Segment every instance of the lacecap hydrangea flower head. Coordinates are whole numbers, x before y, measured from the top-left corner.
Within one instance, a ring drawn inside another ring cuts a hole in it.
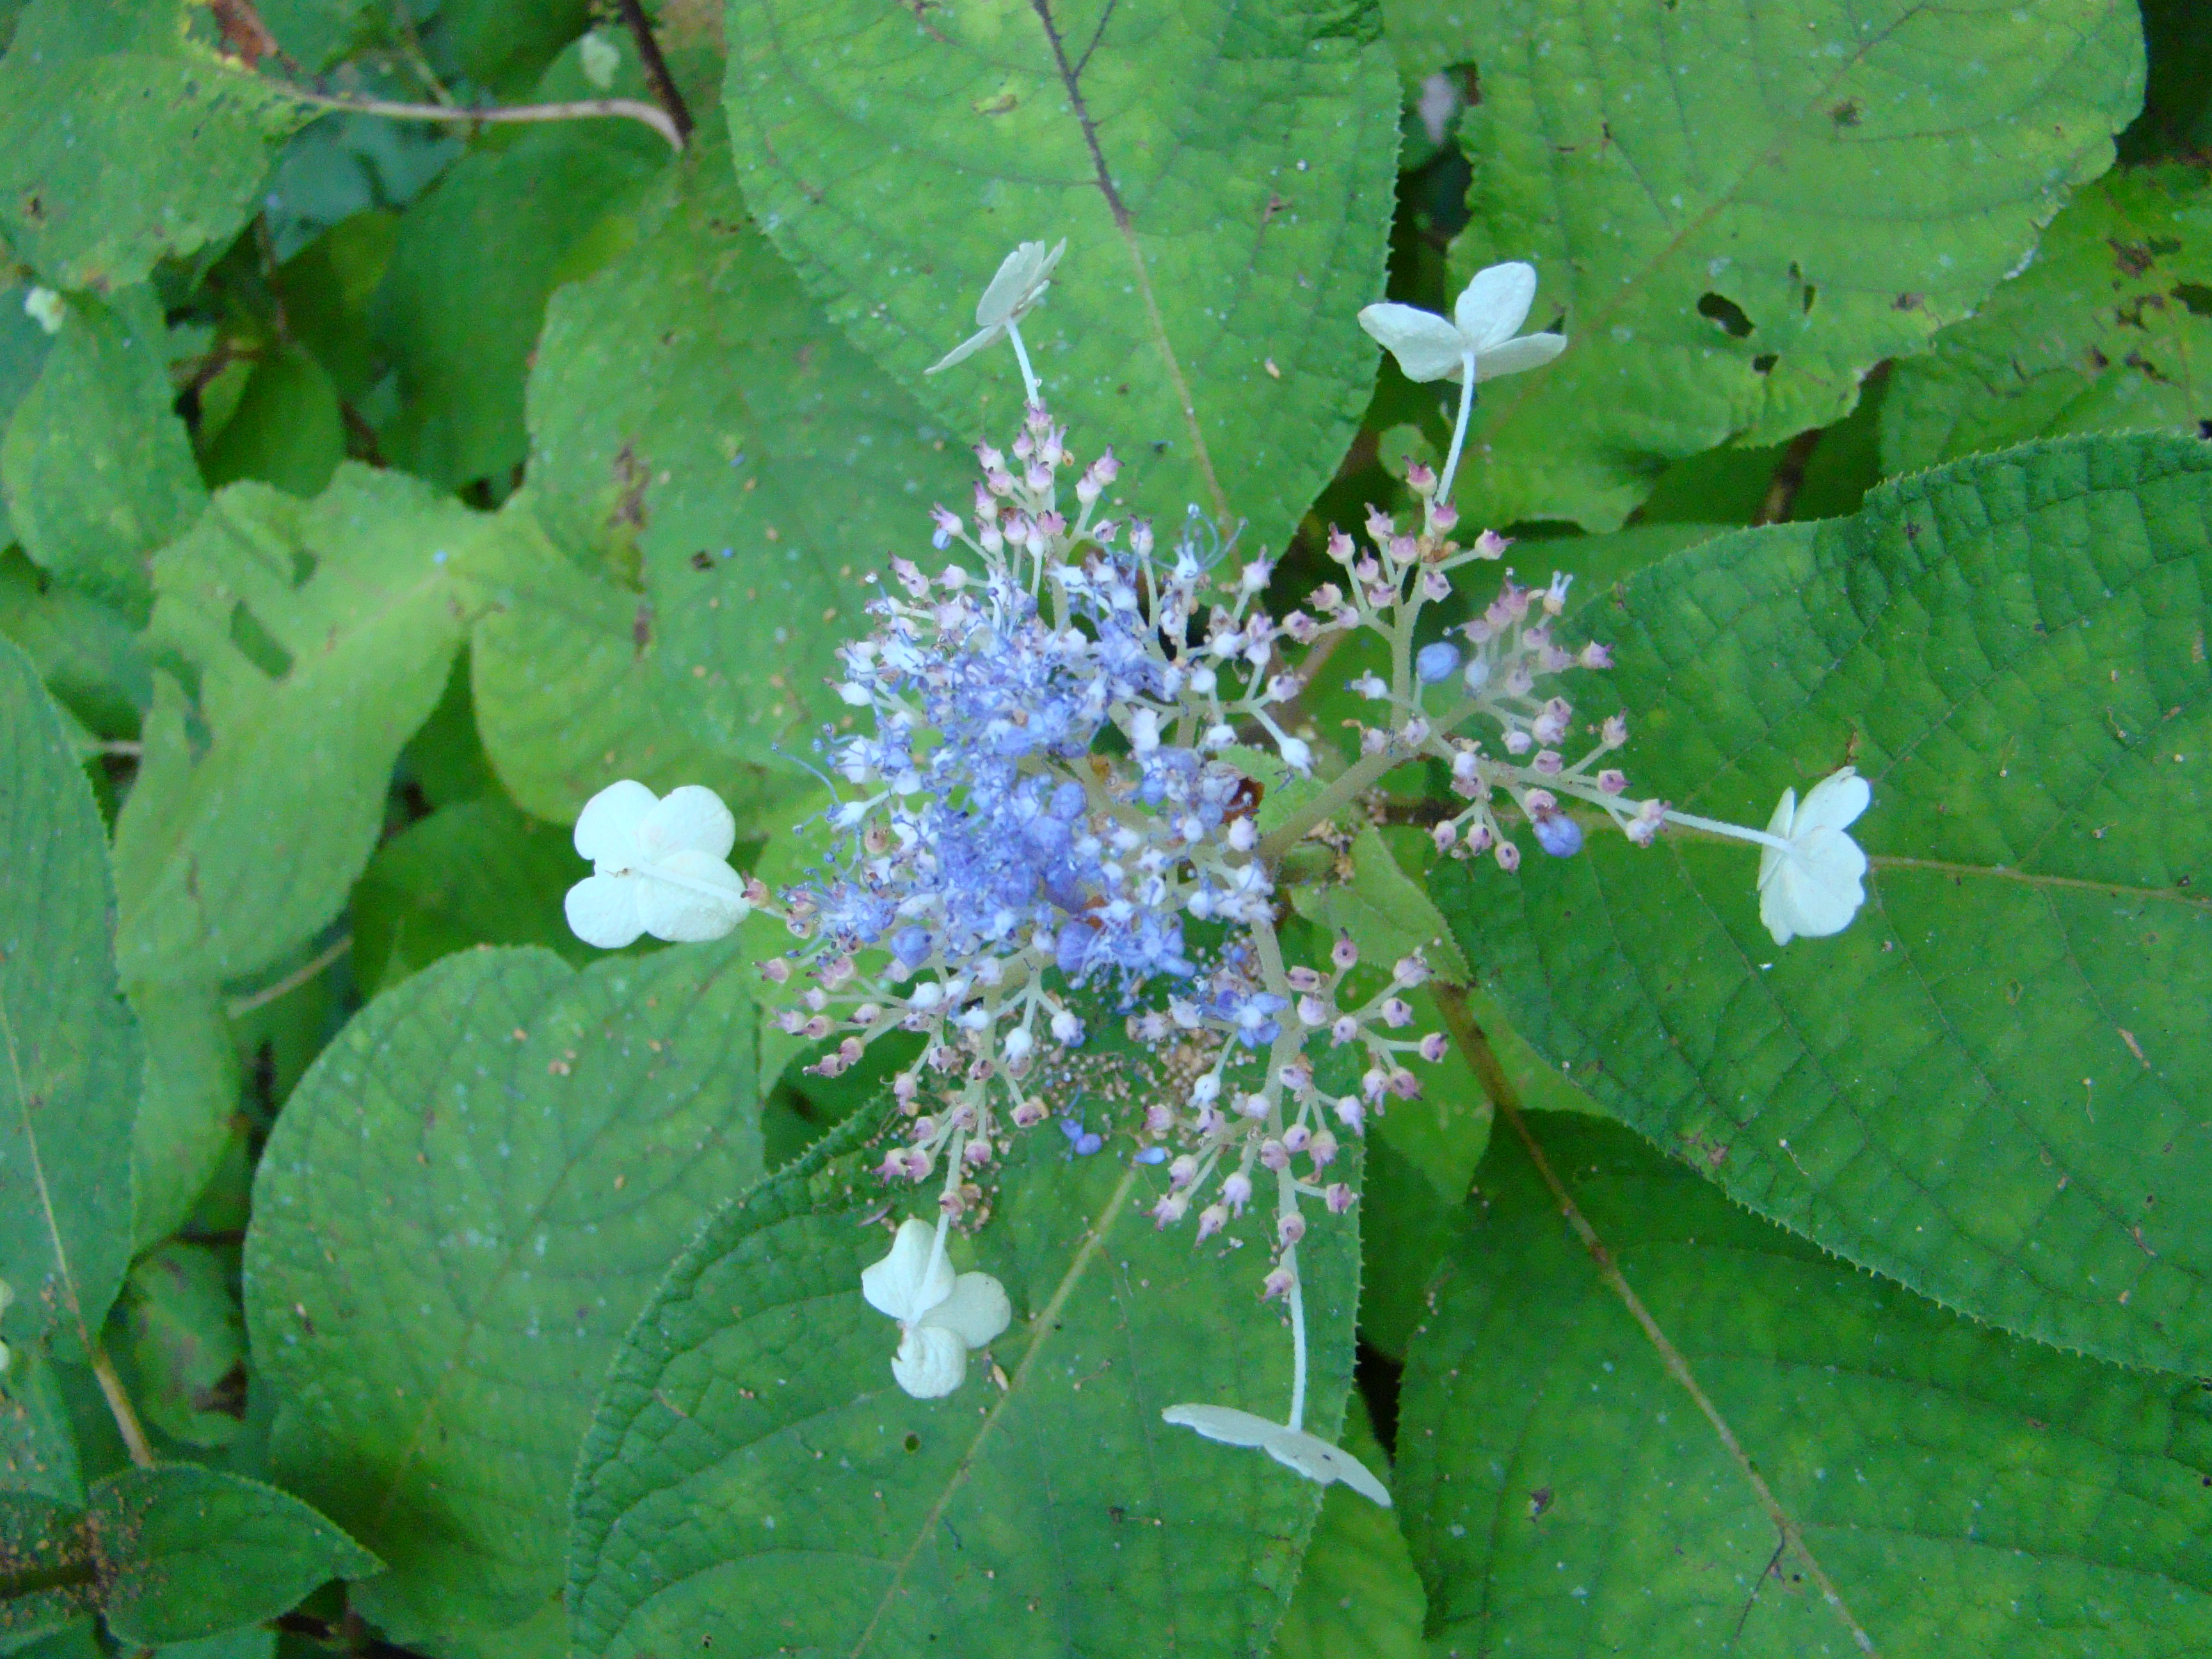
[[[1412,468],[1418,522],[1370,508],[1360,538],[1333,529],[1326,550],[1340,574],[1279,613],[1269,601],[1276,568],[1264,555],[1228,569],[1221,541],[1196,523],[1173,545],[1104,508],[1121,467],[1110,448],[1083,459],[1049,409],[1019,334],[1062,253],[1038,241],[1009,255],[976,313],[980,331],[938,368],[1005,337],[1029,392],[1021,426],[1006,448],[980,443],[972,500],[932,512],[938,568],[894,557],[866,635],[839,647],[838,695],[858,718],[820,742],[838,799],[828,817],[847,850],[821,877],[775,896],[728,868],[733,831],[687,787],[659,801],[638,783],[616,783],[586,808],[576,844],[596,870],[569,898],[578,932],[596,944],[702,937],[759,908],[782,917],[797,945],[763,965],[785,1031],[830,1047],[811,1069],[836,1076],[892,1031],[920,1034],[921,1056],[891,1083],[905,1119],[878,1170],[893,1189],[935,1185],[936,1224],[910,1218],[862,1281],[867,1304],[899,1322],[893,1380],[920,1398],[951,1392],[1011,1314],[988,1275],[952,1273],[945,1238],[986,1213],[985,1185],[1011,1138],[1056,1115],[1033,1080],[1049,1050],[1079,1047],[1103,988],[1138,1042],[1198,1057],[1187,1086],[1146,1103],[1133,1158],[1159,1170],[1150,1215],[1198,1239],[1252,1226],[1267,1246],[1254,1289],[1289,1313],[1292,1394],[1282,1424],[1230,1405],[1176,1405],[1168,1420],[1388,1502],[1373,1474],[1304,1430],[1307,1358],[1298,1250],[1309,1228],[1357,1201],[1335,1166],[1342,1144],[1392,1103],[1419,1096],[1419,1066],[1443,1057],[1443,1034],[1416,1032],[1406,991],[1429,975],[1419,952],[1395,962],[1371,995],[1351,992],[1358,951],[1340,938],[1321,961],[1289,960],[1279,927],[1284,855],[1362,802],[1387,771],[1423,757],[1443,763],[1458,801],[1433,830],[1440,850],[1517,867],[1516,818],[1549,856],[1574,857],[1590,822],[1647,843],[1668,822],[1761,843],[1763,912],[1778,939],[1835,929],[1861,897],[1845,825],[1866,801],[1814,790],[1763,832],[1674,813],[1663,801],[1633,799],[1611,757],[1628,741],[1618,715],[1582,741],[1560,676],[1607,666],[1605,647],[1561,641],[1567,579],[1529,587],[1506,574],[1481,611],[1443,638],[1417,645],[1423,613],[1508,548],[1489,531],[1461,543],[1449,488],[1477,386],[1491,374],[1538,368],[1564,347],[1559,335],[1516,336],[1536,283],[1525,264],[1479,273],[1449,322],[1395,306],[1361,319],[1413,368],[1460,385],[1458,429],[1443,474]],[[1316,646],[1360,631],[1380,636],[1390,666],[1352,683],[1373,706],[1351,763],[1327,766],[1295,711]],[[1267,790],[1304,778],[1298,803],[1260,822]],[[1063,1117],[1071,1156],[1097,1152],[1101,1136]]]

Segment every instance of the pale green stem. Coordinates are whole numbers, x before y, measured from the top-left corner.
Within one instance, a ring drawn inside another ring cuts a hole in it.
[[[1293,1431],[1302,1431],[1307,1384],[1308,1360],[1307,1344],[1302,1295],[1302,1282],[1296,1263],[1297,1246],[1286,1246],[1279,1261],[1291,1273],[1291,1281],[1287,1297],[1291,1316],[1293,1346],[1293,1370],[1292,1389],[1286,1425]]]
[[[1016,356],[1025,384],[1027,401],[1030,405],[1042,406],[1042,401],[1040,384],[1033,370],[1016,321],[1009,320],[1006,325],[1006,333]]]
[[[1669,810],[1663,814],[1665,821],[1735,839],[1751,842],[1785,852],[1791,851],[1791,843],[1787,840],[1761,830]]]
[[[1447,458],[1433,499],[1438,501],[1449,501],[1456,468],[1462,455],[1472,408],[1476,399],[1476,361],[1474,353],[1470,350],[1462,355],[1462,393],[1454,432]]]
[[[1278,860],[1316,824],[1336,814],[1390,770],[1419,757],[1390,746],[1372,755],[1363,756],[1315,798],[1261,841],[1254,855],[1264,862]],[[1476,709],[1480,700],[1469,697],[1431,722],[1434,732],[1450,732]]]

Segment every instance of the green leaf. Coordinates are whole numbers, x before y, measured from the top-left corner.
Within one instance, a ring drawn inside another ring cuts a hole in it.
[[[2212,1639],[2212,1589],[2202,1551],[2212,1464],[2212,1418],[2197,1381],[2127,1371],[2001,1335],[1837,1261],[1753,1217],[1617,1126],[1538,1114],[1528,1121],[1605,1249],[1733,1443],[1721,1436],[1568,1229],[1516,1139],[1501,1137],[1469,1206],[1427,1331],[1414,1341],[1401,1398],[1401,1511],[1429,1588],[1434,1653],[1732,1655],[1781,1659],[1820,1653],[2071,1655],[2195,1652]]]
[[[2212,679],[2203,641],[2212,556],[2212,447],[2148,435],[2051,441],[1881,486],[1856,518],[1729,534],[1653,568],[1590,617],[1613,641],[1616,666],[1581,711],[1595,719],[1615,696],[1631,713],[1631,787],[1729,823],[1764,825],[1778,798],[1852,759],[1873,784],[1873,807],[1851,831],[1871,857],[1866,907],[1842,935],[1777,947],[1757,918],[1756,847],[1671,832],[1649,851],[1604,832],[1571,860],[1528,854],[1517,877],[1455,865],[1431,890],[1519,1030],[1608,1109],[1712,1175],[1736,1199],[1848,1257],[2000,1326],[2128,1363],[2212,1370],[2212,1317],[2198,1284],[2212,1259],[2212,1146],[2197,1127],[2212,1080],[2203,1008],[2212,1004],[2212,829],[2201,776],[2212,758]]]
[[[2212,189],[2201,168],[2172,167],[2140,172],[2116,171],[2081,193],[2049,227],[2027,272],[2000,287],[1977,314],[1942,331],[1931,354],[1895,365],[1881,428],[1883,471],[1893,474],[2040,436],[2075,432],[2186,426],[2212,412]]]
[[[398,368],[399,418],[381,434],[393,462],[441,483],[457,486],[481,477],[505,482],[526,453],[522,389],[528,358],[538,337],[548,297],[559,283],[588,274],[629,243],[640,191],[667,161],[666,143],[637,122],[604,121],[551,124],[469,153],[405,213],[375,308],[375,336]]]
[[[1460,139],[1475,165],[1469,224],[1453,246],[1453,283],[1497,260],[1533,259],[1542,280],[1531,328],[1564,316],[1568,349],[1552,368],[1490,383],[1474,415],[1459,494],[1463,516],[1477,523],[1560,517],[1611,530],[1638,503],[1665,463],[1731,440],[1769,443],[1844,415],[1865,373],[1882,359],[1922,350],[1939,326],[1967,315],[2025,256],[2069,192],[2111,164],[2111,137],[2139,107],[2144,62],[2136,9],[2097,0],[2055,0],[2027,27],[2012,13],[1885,0],[1863,7],[1828,0],[1784,9],[1749,2],[1656,7],[1634,0],[1512,0],[1488,5],[1393,6],[1397,48],[1436,66],[1474,61],[1482,95],[1461,119]]]
[[[1107,0],[914,14],[853,0],[775,0],[727,8],[730,64],[723,101],[746,195],[769,234],[846,331],[964,437],[1009,441],[1018,418],[1023,386],[1006,346],[933,378],[924,369],[975,331],[975,305],[1004,257],[1024,239],[1070,243],[1045,302],[1022,326],[1047,396],[1087,454],[1111,442],[1131,465],[1121,489],[1134,509],[1174,522],[1190,501],[1230,527],[1248,520],[1244,554],[1279,549],[1347,447],[1374,378],[1375,349],[1355,324],[1359,306],[1380,296],[1397,143],[1399,90],[1369,4],[1208,0],[1166,9],[1116,8]]]
[[[377,0],[259,0],[256,9],[264,26],[293,60],[310,74],[319,74],[362,46],[371,43],[388,27],[392,14]]]
[[[152,695],[151,671],[137,633],[116,610],[45,576],[16,549],[0,555],[0,629],[29,657],[55,700],[102,738],[120,738],[134,735]]]
[[[159,258],[228,240],[249,216],[269,164],[270,142],[296,125],[306,112],[264,80],[240,71],[185,32],[193,9],[181,0],[33,0],[0,66],[0,226],[15,253],[58,289],[106,290],[143,282]]]
[[[0,1376],[0,1490],[33,1493],[64,1503],[81,1504],[85,1494],[78,1448],[71,1429],[69,1408],[54,1362],[35,1348],[20,1344],[11,1348],[6,1370]]]
[[[101,1569],[101,1607],[111,1633],[124,1643],[148,1645],[204,1639],[287,1612],[310,1591],[331,1578],[360,1579],[380,1571],[380,1562],[331,1522],[289,1495],[244,1477],[186,1465],[130,1469],[97,1482],[90,1493],[88,1532]]]
[[[594,1659],[692,1649],[932,1651],[971,1655],[1261,1654],[1281,1613],[1321,1493],[1259,1452],[1213,1444],[1160,1421],[1165,1406],[1196,1400],[1273,1414],[1289,1394],[1291,1346],[1281,1314],[1256,1297],[1266,1249],[1194,1249],[1187,1231],[1158,1231],[1142,1211],[1166,1186],[1160,1172],[1129,1163],[1127,1128],[1155,1082],[1148,1064],[1100,1031],[1066,1077],[1109,1151],[1079,1160],[1049,1127],[1016,1138],[998,1177],[988,1224],[951,1246],[956,1266],[989,1272],[1004,1284],[1015,1319],[948,1398],[915,1401],[890,1379],[897,1328],[861,1299],[860,1271],[885,1253],[889,1219],[933,1206],[930,1191],[884,1194],[867,1141],[897,1117],[865,1112],[710,1223],[640,1318],[615,1365],[578,1471],[569,1585],[573,1650]],[[1337,1425],[1350,1377],[1357,1238],[1350,1222],[1319,1217],[1300,1252],[1314,1363],[1308,1425],[1326,1437]]]
[[[959,501],[971,489],[972,458],[934,430],[903,392],[829,325],[750,222],[721,147],[700,145],[668,181],[659,226],[598,276],[563,289],[551,304],[528,388],[534,509],[556,543],[615,569],[641,568],[667,698],[705,744],[756,762],[774,763],[773,745],[800,750],[823,723],[848,713],[833,694],[836,641],[864,627],[863,608],[890,552],[922,550],[932,501]]]
[[[1330,937],[1341,933],[1351,938],[1366,964],[1384,968],[1419,950],[1438,976],[1464,984],[1472,975],[1443,918],[1422,885],[1405,873],[1381,831],[1371,827],[1361,830],[1352,842],[1352,879],[1335,885],[1311,884],[1295,889],[1291,895],[1295,908]]]
[[[233,1285],[236,1253],[205,1244],[172,1242],[154,1249],[134,1264],[120,1308],[134,1382],[131,1396],[149,1423],[180,1444],[207,1448],[228,1447],[240,1436],[245,1392],[246,1343],[242,1313]]]
[[[344,422],[331,377],[312,356],[295,346],[272,344],[252,370],[234,412],[205,447],[204,470],[211,487],[252,478],[272,484],[303,499],[320,494],[346,453]]]
[[[237,1049],[222,994],[204,985],[137,984],[127,992],[143,1036],[147,1057],[145,1081],[132,1131],[135,1243],[142,1249],[179,1229],[205,1187],[227,1144],[239,1101],[240,1077]]]
[[[82,1618],[95,1607],[99,1570],[84,1536],[82,1513],[54,1499],[24,1492],[0,1492],[0,1640],[12,1645],[64,1627]]]
[[[562,902],[568,889],[591,872],[575,852],[568,829],[529,817],[501,795],[456,802],[429,815],[380,848],[355,889],[352,904],[355,974],[368,995],[386,990],[446,955],[481,944],[544,945],[581,966],[599,954],[578,940],[567,926]]]
[[[1394,1515],[1340,1485],[1328,1488],[1296,1589],[1272,1651],[1277,1659],[1423,1659],[1425,1601],[1422,1586]],[[1348,1398],[1342,1444],[1372,1470],[1387,1471],[1389,1461],[1375,1436],[1356,1389]]]
[[[0,476],[16,533],[30,556],[65,581],[115,606],[134,623],[143,622],[150,594],[146,562],[159,546],[190,526],[207,501],[184,426],[173,415],[160,312],[150,290],[139,289],[106,301],[73,294],[35,386],[24,396],[0,446]]]
[[[142,1064],[139,1032],[117,988],[112,951],[113,901],[102,824],[56,713],[29,663],[12,645],[0,643],[0,867],[9,872],[0,892],[0,1276],[15,1295],[4,1327],[11,1344],[58,1328],[70,1334],[73,1352],[88,1347],[113,1298],[131,1255],[130,1164],[117,1153],[127,1144]]]
[[[24,302],[33,292],[28,285],[18,283],[0,287],[0,432],[3,432],[13,414],[40,374],[52,340],[43,326],[25,310]],[[0,514],[0,535],[14,540],[14,532]]]
[[[196,708],[167,679],[146,726],[144,763],[116,829],[121,962],[132,979],[223,981],[248,975],[275,962],[331,920],[373,848],[382,824],[386,781],[402,745],[437,702],[468,617],[456,571],[491,524],[404,476],[347,465],[318,501],[305,504],[263,484],[240,483],[223,490],[193,531],[159,556],[151,641],[198,671]]]
[[[548,541],[532,517],[526,492],[503,510],[499,556],[483,574],[489,610],[471,638],[471,682],[479,733],[500,781],[527,813],[551,822],[571,823],[591,797],[617,778],[631,777],[662,792],[684,783],[703,783],[717,790],[744,823],[810,780],[793,766],[763,769],[702,739],[694,730],[695,706],[704,701],[704,688],[664,666],[669,647],[659,637],[659,617],[649,599],[574,565]]]
[[[246,1310],[253,1353],[281,1402],[270,1452],[278,1477],[379,1552],[392,1570],[355,1593],[353,1605],[401,1642],[471,1627],[483,1634],[524,1620],[558,1589],[568,1480],[608,1359],[653,1287],[708,1210],[760,1173],[753,1017],[743,957],[726,944],[607,960],[579,975],[543,950],[489,949],[445,959],[369,1005],[324,1052],[279,1118],[261,1164],[246,1250]]]

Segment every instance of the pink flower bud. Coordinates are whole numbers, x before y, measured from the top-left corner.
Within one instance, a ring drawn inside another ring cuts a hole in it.
[[[1499,867],[1509,873],[1516,871],[1521,861],[1521,855],[1516,844],[1509,840],[1500,841],[1497,848],[1495,856]]]
[[[1198,1168],[1198,1160],[1192,1154],[1184,1154],[1176,1158],[1169,1166],[1169,1176],[1171,1187],[1179,1189],[1188,1187],[1195,1178]]]
[[[1012,1114],[1013,1121],[1018,1127],[1031,1127],[1042,1121],[1048,1115],[1047,1108],[1040,1099],[1033,1097],[1024,1098],[1017,1104]]]
[[[1283,1138],[1283,1143],[1289,1152],[1295,1153],[1304,1151],[1311,1140],[1311,1133],[1303,1123],[1291,1126]]]
[[[1488,560],[1500,559],[1511,544],[1510,539],[1504,537],[1492,530],[1485,529],[1478,537],[1474,544],[1474,550],[1479,557]]]
[[[1412,1022],[1413,1012],[1411,1006],[1401,999],[1394,997],[1384,1000],[1379,1011],[1380,1016],[1385,1024],[1392,1029],[1401,1029]]]
[[[1331,1184],[1325,1191],[1324,1202],[1331,1213],[1340,1215],[1347,1212],[1354,1202],[1354,1194],[1348,1184],[1339,1182]]]
[[[1624,715],[1617,714],[1610,716],[1603,722],[1601,733],[1601,741],[1607,749],[1624,746],[1628,738],[1628,726]]]
[[[1612,665],[1612,655],[1609,647],[1602,642],[1594,641],[1585,644],[1577,658],[1580,666],[1591,670],[1608,669]]]
[[[1231,1217],[1225,1205],[1218,1202],[1202,1208],[1199,1217],[1196,1236],[1197,1241],[1201,1243],[1224,1228]]]
[[[1172,1192],[1161,1197],[1150,1212],[1156,1220],[1156,1230],[1161,1230],[1180,1222],[1187,1212],[1188,1203],[1188,1194],[1178,1192]]]
[[[1340,936],[1332,947],[1331,961],[1339,972],[1346,971],[1355,966],[1358,960],[1358,950],[1348,936]]]
[[[1344,1014],[1335,1021],[1332,1028],[1332,1046],[1340,1046],[1355,1040],[1358,1036],[1359,1026],[1358,1019],[1351,1014]]]
[[[1598,773],[1597,782],[1601,791],[1607,794],[1617,795],[1624,792],[1627,784],[1627,779],[1624,772],[1617,769],[1607,769]]]
[[[1223,1182],[1221,1188],[1221,1200],[1240,1214],[1249,1201],[1253,1189],[1249,1178],[1241,1170],[1232,1174]]]
[[[1306,1225],[1302,1216],[1293,1211],[1280,1217],[1278,1224],[1278,1237],[1281,1244],[1287,1247],[1299,1243],[1305,1235]]]
[[[1407,484],[1419,495],[1425,496],[1433,493],[1437,483],[1437,476],[1434,471],[1424,463],[1415,461],[1409,465],[1407,475]]]
[[[1457,836],[1457,825],[1454,820],[1447,819],[1436,823],[1431,831],[1432,841],[1438,853],[1447,852],[1452,846]]]
[[[1354,553],[1354,544],[1349,537],[1338,527],[1332,526],[1328,538],[1327,552],[1332,560],[1340,564],[1349,563]]]
[[[1455,506],[1448,501],[1435,504],[1431,514],[1431,524],[1438,533],[1448,532],[1457,525],[1459,515]]]
[[[772,957],[760,965],[760,970],[763,977],[774,983],[780,985],[788,981],[791,973],[791,966],[787,960],[781,957]]]
[[[1445,1036],[1441,1032],[1431,1032],[1422,1038],[1418,1052],[1423,1060],[1431,1063],[1438,1063],[1444,1058],[1448,1046]]]
[[[1299,998],[1297,1006],[1297,1016],[1301,1023],[1308,1026],[1316,1027],[1329,1023],[1330,1016],[1327,1005],[1319,998],[1309,994]]]
[[[1417,1077],[1410,1071],[1399,1067],[1392,1072],[1389,1079],[1389,1091],[1402,1099],[1418,1098],[1422,1094],[1422,1087]]]
[[[968,1143],[963,1150],[963,1156],[965,1162],[971,1166],[979,1167],[989,1161],[994,1150],[990,1142],[986,1139],[979,1138]]]
[[[1173,1127],[1173,1114],[1171,1109],[1164,1103],[1156,1102],[1147,1107],[1146,1119],[1147,1133],[1156,1136],[1166,1135]]]
[[[1288,1167],[1290,1154],[1283,1142],[1271,1137],[1262,1141],[1259,1153],[1259,1161],[1262,1166],[1272,1171],[1279,1171]]]
[[[1312,1167],[1317,1171],[1333,1163],[1340,1150],[1338,1140],[1332,1132],[1324,1129],[1315,1134],[1310,1144],[1310,1152]]]
[[[1278,1266],[1267,1274],[1263,1282],[1261,1294],[1262,1301],[1287,1296],[1296,1283],[1295,1276],[1287,1267]]]
[[[1346,1095],[1338,1102],[1335,1109],[1338,1120],[1355,1134],[1364,1135],[1364,1105],[1358,1096]]]

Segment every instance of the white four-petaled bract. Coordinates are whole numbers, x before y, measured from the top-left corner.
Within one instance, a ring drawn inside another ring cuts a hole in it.
[[[1870,805],[1870,786],[1849,766],[1814,784],[1800,805],[1794,789],[1785,789],[1766,831],[1788,845],[1766,845],[1762,853],[1758,880],[1761,918],[1778,944],[1787,945],[1794,937],[1826,937],[1844,930],[1864,901],[1863,876],[1869,865],[1864,854],[1845,830]]]
[[[1521,261],[1490,266],[1476,273],[1457,300],[1450,319],[1396,301],[1374,304],[1363,308],[1358,318],[1364,330],[1395,355],[1407,376],[1415,381],[1462,381],[1470,361],[1478,382],[1537,368],[1555,359],[1567,346],[1565,336],[1553,333],[1516,334],[1528,313],[1538,284],[1534,267]]]
[[[1006,1328],[1012,1310],[1003,1286],[994,1277],[976,1271],[956,1275],[941,1246],[941,1229],[911,1218],[900,1226],[890,1254],[861,1272],[863,1295],[872,1307],[900,1322],[902,1339],[892,1361],[893,1377],[907,1394],[919,1399],[938,1398],[954,1392],[964,1379],[968,1351],[983,1346]]]
[[[605,949],[622,948],[645,933],[666,941],[693,942],[722,938],[750,913],[744,879],[726,862],[735,840],[735,821],[717,794],[702,786],[684,785],[660,799],[640,781],[623,780],[599,792],[585,807],[574,830],[576,851],[594,864],[594,873],[569,889],[564,906],[569,926],[584,942]]]
[[[1164,1408],[1162,1418],[1170,1424],[1189,1427],[1203,1437],[1231,1446],[1261,1448],[1279,1462],[1323,1486],[1340,1480],[1385,1509],[1392,1505],[1390,1495],[1379,1479],[1351,1454],[1307,1432],[1239,1409],[1216,1405],[1185,1403]]]
[[[1016,324],[1043,296],[1051,276],[1066,247],[1066,238],[1048,248],[1043,241],[1024,241],[1005,258],[979,301],[975,313],[978,331],[925,371],[933,374],[959,362],[1004,337],[1010,325]]]

